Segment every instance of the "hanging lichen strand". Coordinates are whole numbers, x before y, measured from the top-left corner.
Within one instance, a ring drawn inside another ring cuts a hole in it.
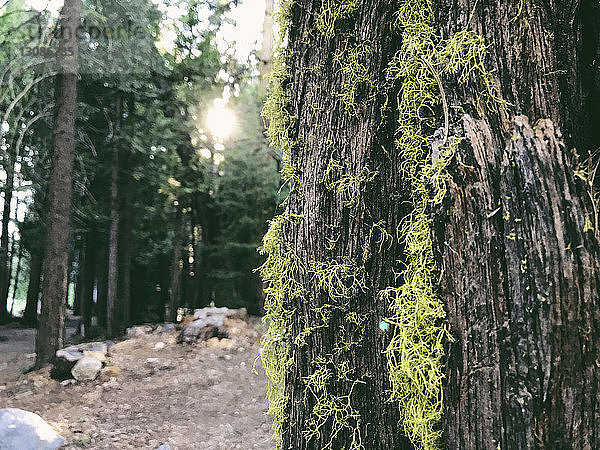
[[[288,402],[284,392],[286,374],[291,364],[290,349],[291,338],[290,333],[290,304],[296,298],[304,296],[304,289],[296,280],[297,275],[303,268],[293,252],[286,247],[283,240],[283,228],[287,220],[299,220],[283,215],[273,219],[264,238],[260,253],[268,258],[260,269],[260,273],[267,286],[265,290],[265,313],[264,322],[268,324],[268,330],[263,338],[261,356],[262,364],[269,382],[267,397],[269,404],[268,414],[273,416],[273,431],[277,449],[281,449],[282,429],[286,416]],[[283,162],[282,177],[286,182],[295,175],[290,163],[290,144],[288,132],[293,120],[287,109],[289,102],[284,86],[289,76],[286,58],[287,54],[283,44],[286,37],[292,4],[292,0],[280,0],[279,7],[275,17],[280,30],[273,57],[273,71],[270,75],[270,92],[263,110],[263,116],[269,121],[268,134],[271,145],[281,151]]]
[[[370,376],[368,371],[361,377],[345,357],[362,343],[365,317],[351,310],[348,301],[365,291],[365,264],[372,254],[395,243],[404,244],[406,268],[401,277],[403,284],[387,287],[379,292],[378,300],[389,304],[392,312],[387,322],[393,326],[394,334],[386,353],[392,386],[391,399],[399,404],[404,430],[418,448],[433,449],[438,448],[440,436],[439,424],[443,409],[442,392],[444,340],[450,338],[444,325],[445,311],[435,289],[435,262],[432,248],[430,206],[441,202],[445,195],[448,176],[446,168],[461,139],[448,136],[448,106],[444,100],[441,73],[454,74],[460,84],[475,83],[481,99],[476,106],[481,110],[484,105],[495,107],[499,101],[493,78],[484,68],[486,50],[482,38],[465,29],[444,43],[435,33],[432,0],[408,0],[401,2],[396,25],[402,30],[402,46],[387,68],[384,88],[400,80],[396,149],[401,157],[403,175],[411,187],[412,213],[402,221],[394,237],[381,221],[373,224],[368,240],[363,246],[362,261],[309,261],[304,264],[284,241],[285,227],[297,225],[303,217],[287,213],[272,220],[261,251],[268,259],[259,271],[267,284],[265,306],[268,331],[263,339],[262,362],[269,380],[268,397],[277,449],[281,448],[283,427],[289,411],[285,390],[286,375],[291,367],[291,347],[302,348],[311,334],[327,328],[333,310],[344,315],[350,329],[342,328],[333,351],[311,362],[312,373],[302,380],[307,392],[315,401],[313,408],[307,412],[305,435],[308,440],[319,435],[324,424],[331,420],[330,448],[341,431],[352,437],[346,448],[362,450],[361,424],[370,422],[352,404],[353,387]],[[290,184],[290,192],[300,197],[298,169],[291,164],[291,150],[296,144],[290,141],[289,131],[296,119],[288,112],[289,100],[285,86],[290,77],[285,45],[293,0],[281,0],[277,17],[280,30],[280,38],[276,47],[270,93],[262,114],[269,120],[268,134],[272,145],[283,153],[282,179]],[[374,76],[368,73],[363,61],[371,52],[371,46],[354,44],[346,38],[343,48],[334,56],[334,63],[343,76],[340,91],[331,93],[344,101],[348,114],[355,115],[359,107],[354,94],[361,83],[376,89]],[[324,187],[339,196],[345,208],[354,209],[361,200],[361,192],[378,174],[366,168],[358,174],[332,154],[322,177]],[[291,316],[295,305],[311,301],[299,280],[309,277],[327,296],[327,303],[313,308],[316,319],[293,337],[291,331]],[[323,0],[316,22],[316,30],[325,38],[333,38],[337,21],[347,18],[358,9],[359,0]],[[444,131],[443,141],[438,142],[440,157],[432,159],[433,133],[441,123]],[[349,385],[348,395],[334,396],[327,390],[331,384],[342,382]],[[339,238],[329,239],[332,250]],[[435,114],[441,108],[444,112],[443,119]],[[375,97],[368,97],[361,102],[373,101]]]
[[[444,43],[435,34],[433,0],[411,0],[403,3],[398,13],[398,23],[403,33],[401,49],[388,67],[388,79],[400,79],[402,84],[399,100],[397,146],[403,160],[402,173],[410,181],[413,210],[400,226],[397,235],[405,243],[407,267],[403,273],[403,284],[398,287],[389,287],[380,293],[381,299],[392,304],[393,315],[388,321],[393,325],[394,335],[387,352],[392,388],[392,399],[399,403],[405,431],[416,446],[428,449],[438,448],[441,431],[437,428],[443,412],[442,384],[443,372],[444,339],[451,339],[444,326],[445,312],[442,302],[436,295],[435,278],[436,269],[433,251],[431,221],[428,212],[430,206],[441,203],[446,193],[447,166],[460,142],[460,138],[443,136],[441,156],[434,160],[431,153],[434,140],[432,132],[442,120],[437,120],[434,112],[442,108],[447,111],[448,106],[442,102],[441,82],[436,70],[457,76],[460,84],[476,83],[484,104],[494,108],[499,100],[493,78],[485,69],[486,48],[481,38],[470,30],[463,30]],[[448,123],[443,126],[447,134]]]

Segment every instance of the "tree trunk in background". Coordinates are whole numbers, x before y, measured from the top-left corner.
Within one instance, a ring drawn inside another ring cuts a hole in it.
[[[29,265],[29,281],[27,295],[26,305],[23,317],[24,324],[28,326],[37,326],[38,310],[38,306],[43,258],[42,257],[42,251],[36,251],[32,253]]]
[[[86,256],[84,261],[82,283],[81,313],[82,317],[83,329],[82,335],[88,336],[91,328],[91,320],[93,313],[94,304],[93,300],[96,277],[96,267],[97,263],[96,252],[96,247],[93,238],[95,234],[94,230],[86,233],[84,243],[86,251]]]
[[[85,238],[80,235],[81,243],[81,247],[79,251],[78,264],[78,275],[77,273],[75,292],[73,308],[73,314],[77,316],[81,315],[82,307],[82,298],[84,294],[84,270],[86,255],[87,252]]]
[[[274,0],[265,0],[265,11],[262,32],[262,48],[260,54],[259,69],[260,75],[259,88],[258,90],[259,96],[264,97],[266,94],[269,82],[268,81],[267,75],[271,73],[273,68],[273,60],[274,32],[273,28],[274,22],[273,18],[274,8]]]
[[[19,249],[17,257],[17,264],[15,272],[15,276],[12,294],[12,300],[10,312],[10,316],[13,316],[13,311],[14,305],[17,293],[22,263],[22,249],[23,251],[22,245],[19,245]]]
[[[36,340],[36,367],[41,367],[53,360],[56,351],[64,344],[64,307],[67,284],[68,249],[70,230],[71,198],[72,189],[71,180],[75,142],[75,119],[77,96],[77,81],[78,45],[75,31],[80,26],[81,6],[80,0],[65,0],[62,12],[62,23],[72,32],[66,33],[67,39],[60,41],[60,50],[71,55],[61,59],[61,71],[56,80],[56,107],[52,166],[48,190],[48,207],[42,291],[42,307]]]
[[[473,111],[479,93],[457,84],[456,79],[445,77],[444,83],[451,111],[460,106],[466,114],[451,117],[456,126],[454,134],[465,137],[451,166],[448,199],[436,212],[435,242],[440,273],[440,292],[449,312],[450,331],[455,339],[449,350],[445,396],[445,436],[447,448],[490,449],[600,449],[600,253],[593,229],[596,219],[589,207],[585,184],[573,176],[577,165],[576,151],[583,161],[600,146],[600,65],[600,11],[596,1],[586,0],[563,2],[517,2],[461,0],[436,0],[439,30],[446,38],[467,27],[480,34],[489,47],[488,68],[493,70],[503,98],[511,103],[505,116],[487,110],[481,117]],[[593,226],[586,226],[586,216]]]
[[[120,323],[119,305],[117,305],[118,283],[118,240],[119,218],[119,186],[118,182],[119,174],[119,137],[121,121],[122,100],[120,94],[117,94],[117,98],[114,103],[114,113],[115,121],[113,125],[113,156],[111,170],[110,211],[110,220],[108,248],[107,302],[106,305],[106,328],[108,336],[115,336],[119,333]]]
[[[6,184],[3,190],[4,194],[2,217],[0,243],[0,324],[9,319],[9,315],[7,309],[7,304],[11,275],[10,266],[12,255],[9,255],[9,237],[8,228],[10,221],[11,206],[14,184],[14,161],[16,154],[14,144],[9,151],[10,160],[6,163]]]
[[[107,241],[106,236],[102,236],[100,247],[98,247],[97,266],[96,270],[97,276],[97,294],[96,317],[98,326],[102,327],[106,327],[107,309],[106,307],[107,303],[107,280],[108,268],[107,264],[108,258],[108,254],[106,245]]]
[[[390,332],[380,328],[381,321],[389,315],[388,306],[376,293],[394,283],[394,272],[402,271],[398,259],[402,252],[397,244],[382,245],[379,253],[377,241],[383,236],[373,234],[374,223],[393,234],[406,211],[399,157],[393,150],[396,125],[395,102],[399,90],[395,85],[386,92],[378,92],[374,86],[386,84],[384,69],[398,49],[400,35],[392,27],[399,4],[382,0],[359,1],[356,13],[336,23],[335,36],[325,35],[315,29],[315,18],[320,15],[321,2],[305,1],[294,2],[289,39],[289,72],[292,78],[286,90],[292,99],[287,110],[296,120],[289,132],[289,140],[295,143],[288,166],[297,168],[290,183],[291,192],[283,226],[283,245],[298,263],[293,273],[303,292],[291,298],[291,364],[286,380],[285,396],[289,405],[283,425],[282,449],[328,449],[358,448],[350,444],[360,439],[365,449],[409,449],[411,445],[401,431],[399,405],[389,400],[390,381],[385,352],[391,338]],[[373,84],[363,83],[355,90],[354,105],[347,104],[339,93],[346,82],[353,82],[343,72],[336,57],[351,47],[367,44],[373,48],[359,60],[366,73],[373,74]],[[345,189],[343,179],[362,179],[356,189]]]
[[[132,245],[133,237],[132,233],[133,223],[133,209],[131,188],[132,190],[130,174],[123,174],[123,179],[120,190],[122,199],[121,205],[122,211],[120,214],[119,249],[119,299],[121,314],[121,321],[123,326],[129,326],[131,313],[131,275],[132,253]],[[127,160],[124,149],[122,161]],[[123,165],[126,169],[129,165],[125,163]]]
[[[166,319],[175,323],[177,316],[177,310],[181,303],[181,288],[182,272],[184,265],[182,260],[183,238],[183,215],[180,207],[177,207],[174,228],[175,232],[173,240],[173,257],[171,265],[169,293],[169,317]]]

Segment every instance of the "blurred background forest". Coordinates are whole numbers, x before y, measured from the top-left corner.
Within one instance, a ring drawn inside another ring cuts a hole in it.
[[[260,111],[265,92],[264,74],[268,71],[272,41],[272,0],[225,1],[221,0],[125,0],[84,0],[79,40],[79,68],[68,280],[68,304],[76,315],[82,315],[88,337],[105,333],[107,296],[113,296],[115,322],[121,331],[130,324],[174,320],[181,308],[192,309],[210,305],[247,308],[251,314],[260,314],[263,295],[260,277],[253,271],[262,263],[256,251],[267,225],[285,196],[279,186],[279,155],[267,146]],[[61,5],[30,0],[4,0],[0,9],[0,182],[2,195],[0,251],[0,323],[17,319],[35,326],[39,305],[45,243],[48,181],[50,172],[56,96],[53,66],[60,27],[57,13]],[[263,42],[259,33],[263,23],[267,39]]]

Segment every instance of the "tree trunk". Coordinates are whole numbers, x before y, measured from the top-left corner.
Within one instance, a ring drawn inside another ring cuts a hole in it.
[[[261,273],[270,284],[265,305],[272,326],[264,344],[263,357],[269,374],[274,367],[268,355],[284,338],[291,359],[287,365],[284,399],[272,399],[271,408],[275,415],[275,428],[281,427],[281,449],[339,449],[343,448],[390,449],[411,448],[401,430],[399,406],[389,400],[390,375],[384,354],[392,336],[382,321],[389,316],[387,304],[379,299],[377,293],[391,284],[401,267],[397,260],[401,253],[400,245],[387,241],[387,235],[393,234],[405,212],[399,156],[393,150],[396,119],[393,109],[398,87],[393,85],[385,92],[376,88],[377,84],[386,85],[384,70],[396,52],[400,36],[391,26],[398,4],[381,0],[364,1],[338,22],[317,2],[305,0],[292,3],[287,64],[291,78],[285,88],[290,98],[286,113],[295,118],[284,139],[293,145],[285,161],[291,191],[285,215],[273,221],[265,242],[265,250],[271,254]],[[346,62],[354,56],[365,78],[358,80],[347,69]],[[265,110],[273,131],[282,120],[269,115],[269,102]],[[281,241],[269,251],[270,237],[278,236],[281,227]],[[287,312],[276,315],[279,300]],[[278,388],[276,374],[271,380],[271,390]],[[281,320],[290,322],[281,330],[276,329]]]
[[[80,316],[82,311],[82,299],[84,295],[84,271],[86,255],[86,243],[84,237],[80,236],[81,242],[79,251],[78,262],[78,274],[77,272],[75,291],[73,309],[73,314],[76,316]]]
[[[121,321],[123,326],[129,326],[131,314],[131,271],[132,259],[133,219],[132,188],[130,174],[124,174],[120,189],[122,200],[120,218],[121,218],[119,236],[119,298],[121,313]],[[127,159],[123,149],[123,160]],[[123,167],[129,167],[126,162]]]
[[[94,305],[94,290],[96,278],[96,264],[97,266],[96,249],[94,239],[95,231],[88,231],[84,238],[85,254],[82,280],[81,303],[80,301],[83,328],[82,333],[83,336],[88,336],[90,331]]]
[[[107,309],[107,295],[108,253],[106,245],[107,241],[106,236],[102,236],[101,243],[98,249],[97,266],[96,270],[97,276],[97,294],[96,317],[98,326],[105,328],[106,327]]]
[[[270,380],[269,399],[279,446],[286,449],[325,448],[401,449],[415,446],[475,449],[600,448],[600,270],[598,208],[594,179],[600,132],[593,119],[600,116],[599,11],[591,0],[567,2],[512,2],[465,0],[332,2],[303,0],[283,3],[287,48],[274,72],[275,86],[265,108],[271,140],[284,152],[284,177],[291,190],[285,213],[273,221],[262,246],[267,260],[261,271],[268,284],[265,306],[271,327],[263,342],[263,361]]]
[[[183,240],[183,215],[180,207],[177,206],[174,228],[175,232],[173,242],[173,257],[171,265],[171,274],[169,292],[169,315],[168,320],[175,323],[177,316],[177,310],[181,303],[181,287],[182,273],[184,265],[182,260]]]
[[[115,336],[119,333],[120,323],[120,318],[118,312],[117,298],[118,288],[118,238],[119,216],[119,191],[118,187],[119,167],[119,137],[121,118],[122,100],[120,94],[117,94],[117,98],[114,103],[114,113],[115,121],[113,125],[113,156],[111,170],[110,209],[110,220],[108,250],[107,302],[106,305],[106,327],[108,336]]]
[[[258,91],[259,95],[264,98],[268,85],[268,80],[267,76],[272,72],[273,64],[274,29],[273,28],[274,22],[273,18],[274,10],[274,0],[265,0],[265,8],[262,32],[262,46],[260,54],[259,70],[260,74],[260,79]]]
[[[63,23],[70,33],[65,33],[65,39],[60,41],[60,53],[66,55],[61,59],[60,68],[61,72],[56,78],[56,110],[54,130],[54,146],[52,158],[52,166],[48,190],[48,202],[47,229],[42,288],[42,308],[36,341],[36,367],[42,367],[54,358],[56,350],[64,344],[64,307],[67,288],[67,275],[72,186],[71,180],[75,142],[75,119],[77,96],[77,81],[78,45],[75,31],[80,26],[81,6],[80,0],[66,0],[62,11]]]
[[[444,80],[451,111],[461,106],[466,115],[453,117],[454,134],[466,137],[449,168],[448,199],[436,212],[435,242],[440,273],[440,294],[447,307],[450,331],[455,340],[449,348],[445,400],[445,435],[448,448],[490,449],[577,448],[600,448],[600,255],[595,230],[598,218],[587,200],[587,186],[573,175],[577,167],[576,152],[585,160],[599,147],[600,75],[597,63],[600,50],[600,11],[591,0],[552,3],[491,1],[476,7],[474,0],[437,1],[439,32],[448,37],[467,27],[478,33],[489,47],[488,66],[493,70],[503,98],[510,102],[505,115],[487,110],[481,116],[473,112],[479,92],[457,84],[450,76]]]
[[[5,163],[6,171],[6,184],[3,190],[4,194],[0,241],[0,324],[9,319],[9,315],[7,309],[7,305],[11,275],[11,271],[10,266],[12,255],[9,255],[9,235],[8,231],[10,220],[11,206],[14,184],[14,160],[16,155],[14,145],[9,153],[10,159]]]
[[[29,266],[29,281],[27,295],[26,305],[23,317],[24,324],[28,326],[37,326],[38,310],[38,306],[43,259],[41,251],[32,251]]]
[[[22,249],[23,251],[22,245],[19,245],[19,249],[17,257],[17,264],[15,272],[14,284],[12,294],[12,301],[10,311],[10,316],[13,316],[13,311],[14,305],[16,298],[20,276],[20,274],[22,263]]]

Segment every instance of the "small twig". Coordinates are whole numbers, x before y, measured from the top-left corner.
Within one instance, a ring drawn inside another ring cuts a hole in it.
[[[422,60],[427,66],[432,73],[436,80],[440,92],[442,104],[444,112],[445,127],[444,128],[444,139],[441,146],[445,146],[448,140],[449,134],[449,111],[445,93],[442,82],[438,74],[435,70],[431,63],[426,59],[422,56]]]

